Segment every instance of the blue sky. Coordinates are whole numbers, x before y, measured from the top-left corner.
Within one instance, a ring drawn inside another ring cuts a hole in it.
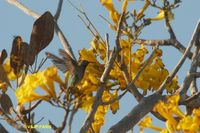
[[[10,51],[12,44],[12,40],[14,35],[21,35],[24,41],[29,42],[30,36],[32,30],[32,26],[34,22],[33,18],[25,14],[17,8],[7,3],[6,0],[1,0],[0,3],[0,50],[4,48],[10,53]],[[75,9],[71,7],[67,1],[64,1],[62,13],[59,19],[58,23],[60,27],[66,36],[71,45],[76,56],[78,59],[78,51],[84,47],[89,48],[90,46],[89,42],[92,40],[93,36],[89,32],[81,21],[78,17],[78,13]],[[199,9],[200,1],[198,0],[181,0],[183,1],[180,7],[174,10],[175,16],[175,20],[172,21],[172,25],[179,41],[186,47],[193,32],[198,20],[200,17],[200,7]],[[111,42],[114,40],[112,31],[108,27],[108,25],[99,17],[99,13],[100,14],[108,18],[108,13],[100,3],[99,0],[87,0],[77,1],[75,0],[75,5],[79,6],[81,4],[88,16],[99,31],[102,36],[107,32],[111,35]],[[134,98],[129,94],[125,97],[124,97],[120,103],[120,109],[115,116],[110,111],[106,116],[106,124],[102,129],[102,133],[107,131],[108,128],[119,120],[133,108],[136,103]],[[53,107],[52,107],[45,102],[43,102],[38,108],[36,112],[36,121],[40,119],[43,115],[46,118],[39,124],[48,124],[48,119],[59,125],[63,118],[62,111]],[[58,0],[19,0],[24,4],[29,7],[33,10],[41,14],[47,10],[49,10],[54,14],[57,6]],[[142,37],[145,39],[161,39],[168,38],[169,36],[164,26],[164,22],[157,22],[146,28],[142,33]],[[171,47],[162,47],[163,51],[163,59],[167,68],[171,71],[182,55],[175,49]],[[76,116],[74,120],[72,133],[78,132],[85,118],[86,112],[80,111]],[[56,53],[58,48],[63,48],[55,33],[52,43],[38,56],[43,57],[45,51]],[[185,74],[188,70],[188,64],[189,63],[188,59],[179,73],[179,83],[181,83]],[[11,127],[1,120],[0,122],[11,132],[17,131]],[[119,8],[120,4],[117,0],[113,0],[119,6],[115,5]],[[156,121],[155,124],[164,125],[164,123]],[[12,91],[9,91],[9,94],[15,99]],[[43,128],[42,132],[51,132],[48,130]],[[137,132],[139,128],[135,128],[134,131]],[[149,133],[154,131],[147,130]],[[50,61],[46,63],[49,65]],[[129,6],[130,10],[132,8]]]

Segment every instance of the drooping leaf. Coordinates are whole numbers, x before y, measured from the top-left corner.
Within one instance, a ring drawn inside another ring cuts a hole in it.
[[[19,72],[23,65],[21,63],[20,55],[20,51],[22,40],[23,39],[19,36],[16,36],[13,41],[12,43],[12,47],[10,55],[10,64],[13,69],[14,69],[14,72],[17,76],[18,71]]]
[[[25,60],[26,65],[33,65],[33,64],[35,60],[35,56],[36,56],[34,52],[33,47],[32,49],[29,45],[28,50],[26,61]]]
[[[5,49],[4,48],[0,54],[0,64],[3,64],[4,61],[7,57],[7,53]]]
[[[3,93],[0,97],[0,103],[1,107],[5,113],[10,114],[11,114],[13,108],[13,104],[9,96],[5,93]]]
[[[21,45],[20,54],[21,62],[24,66],[25,63],[27,66],[28,62],[27,64],[28,56],[27,58],[29,47],[28,43],[24,42],[22,42]]]
[[[14,72],[17,76],[18,74],[23,67],[25,63],[26,64],[27,64],[26,61],[28,49],[29,45],[25,42],[23,42],[21,37],[20,36],[16,36],[13,41],[12,48],[10,56],[10,63],[12,68],[14,69]]]
[[[54,19],[50,12],[48,11],[47,11],[34,22],[32,31],[30,41],[29,58],[29,62],[28,64],[32,65],[34,63],[35,57],[39,52],[49,45],[49,44],[53,38],[54,32]]]

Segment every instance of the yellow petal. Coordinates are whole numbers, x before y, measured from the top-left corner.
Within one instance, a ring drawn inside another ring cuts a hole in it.
[[[110,11],[115,9],[114,8],[112,0],[100,0],[101,4],[108,10]]]
[[[109,12],[110,17],[113,21],[116,25],[117,24],[120,18],[120,16],[118,12],[114,10],[113,10]]]
[[[147,20],[153,21],[157,21],[165,19],[165,12],[167,12],[168,17],[169,21],[173,20],[174,18],[174,14],[170,11],[160,10],[159,14],[155,17],[151,18],[147,18]]]
[[[137,15],[137,19],[140,19],[143,15],[145,11],[146,11],[150,4],[149,0],[145,0],[145,4],[142,9],[141,9]]]
[[[90,62],[97,63],[98,62],[94,53],[92,49],[88,50],[84,48],[85,49],[80,50],[80,56],[81,60],[86,60]]]
[[[174,126],[176,125],[172,126],[172,125],[168,120],[166,123],[166,127],[169,133],[174,133],[175,131]]]
[[[122,7],[122,12],[126,12],[126,9],[128,4],[128,0],[124,0]]]

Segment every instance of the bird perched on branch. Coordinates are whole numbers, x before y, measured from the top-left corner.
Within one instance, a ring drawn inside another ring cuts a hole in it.
[[[68,87],[75,87],[77,83],[78,84],[81,81],[84,75],[86,67],[87,67],[90,62],[86,60],[81,60],[83,61],[79,60],[78,62],[73,59],[72,58],[65,50],[60,49],[59,52],[59,53],[61,57],[61,58],[54,55],[52,53],[46,52],[47,57],[53,62],[56,67],[64,73],[69,72],[70,76],[71,76],[71,80],[69,84],[68,83]]]

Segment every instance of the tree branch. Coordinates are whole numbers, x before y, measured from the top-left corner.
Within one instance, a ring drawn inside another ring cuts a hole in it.
[[[192,81],[192,79],[190,75],[188,75],[184,80],[183,84],[181,86],[177,92],[178,93],[182,96],[180,97],[184,97],[183,98],[182,100],[183,100],[190,85]],[[199,20],[194,32],[192,36],[191,40],[189,44],[190,47],[194,45],[197,41],[199,39],[200,33],[200,20]],[[195,72],[195,69],[194,69],[197,64],[198,64],[198,60],[200,55],[200,51],[198,49],[198,54],[194,54],[192,59],[192,63],[190,68],[189,73],[191,73]]]
[[[141,100],[139,104],[134,107],[130,113],[129,113],[122,119],[116,124],[111,127],[108,131],[107,133],[124,133],[128,131],[136,125],[146,114],[150,112],[157,103],[160,100],[164,100],[165,98],[165,97],[158,93],[155,93],[147,97],[145,97]]]
[[[159,88],[158,91],[160,93],[162,93],[166,87],[169,82],[171,82],[171,81],[177,73],[185,61],[187,56],[188,56],[188,54],[193,45],[194,41],[193,39],[192,39],[189,44],[183,55],[174,69],[170,74],[169,76],[168,74],[168,76]]]
[[[140,39],[136,39],[134,42],[134,43],[147,45],[148,46],[155,46],[157,44],[160,46],[172,46],[176,48],[178,50],[179,50],[183,55],[186,49],[180,42],[174,39],[170,39],[154,40],[150,40]],[[193,53],[191,52],[190,51],[187,55],[188,58],[191,59],[192,59],[192,57]]]
[[[71,130],[73,119],[78,110],[78,108],[77,107],[73,108],[73,109],[70,116],[68,124],[68,133],[71,133]]]
[[[125,15],[125,11],[121,16],[118,24],[118,28],[115,40],[116,45],[115,48],[114,52],[106,65],[106,67],[101,77],[100,82],[101,82],[93,103],[90,111],[80,131],[80,133],[84,133],[88,131],[88,130],[91,126],[91,125],[94,120],[94,116],[96,112],[98,107],[100,104],[101,98],[103,94],[104,90],[104,85],[106,82],[111,69],[112,69],[112,67],[114,63],[115,59],[119,53],[120,49],[120,42],[119,40],[122,27],[123,22]]]

